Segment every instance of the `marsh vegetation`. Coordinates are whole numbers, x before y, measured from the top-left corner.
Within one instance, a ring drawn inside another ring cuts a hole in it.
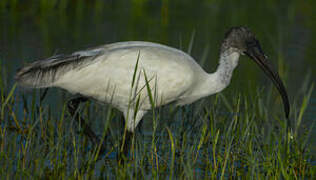
[[[316,56],[313,46],[316,42],[316,23],[310,19],[316,3],[291,0],[283,3],[246,1],[242,3],[206,0],[199,3],[192,1],[100,1],[68,0],[62,1],[44,0],[24,2],[4,0],[0,2],[0,96],[1,111],[0,128],[0,178],[69,178],[78,179],[101,178],[152,178],[161,179],[170,178],[189,179],[206,178],[223,178],[234,179],[238,177],[276,179],[313,179],[315,175],[315,87],[315,62],[312,57]],[[293,125],[293,134],[287,133],[281,98],[276,90],[255,65],[243,57],[228,89],[218,94],[183,107],[176,107],[172,104],[149,112],[144,118],[133,139],[131,151],[125,164],[118,164],[117,158],[124,128],[121,113],[108,105],[104,106],[92,101],[82,104],[78,112],[101,138],[108,135],[104,143],[108,146],[105,153],[99,154],[98,147],[93,145],[67,111],[66,102],[72,97],[69,93],[56,89],[49,90],[45,96],[43,90],[26,90],[16,86],[13,78],[17,68],[28,62],[60,53],[65,53],[110,42],[130,40],[142,40],[160,42],[183,50],[189,53],[209,72],[214,71],[218,61],[219,47],[225,31],[232,25],[246,24],[257,34],[266,52],[275,65],[289,92],[292,111],[289,115]]]

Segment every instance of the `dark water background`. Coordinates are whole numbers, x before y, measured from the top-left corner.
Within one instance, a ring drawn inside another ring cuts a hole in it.
[[[66,53],[111,42],[135,40],[158,42],[187,51],[190,40],[194,36],[194,41],[191,54],[198,62],[207,57],[203,67],[207,72],[215,71],[218,61],[220,44],[226,31],[231,27],[240,25],[247,26],[255,33],[262,45],[263,49],[279,72],[286,85],[291,100],[298,95],[306,78],[315,83],[316,71],[316,1],[300,1],[290,0],[279,2],[270,0],[266,1],[235,1],[203,0],[199,1],[193,0],[164,0],[160,1],[148,0],[117,0],[113,1],[99,0],[86,1],[82,0],[50,1],[40,0],[18,1],[0,0],[0,63],[3,70],[3,76],[7,79],[8,87],[12,87],[14,74],[19,67],[28,62],[44,58],[60,53]],[[235,70],[231,85],[225,90],[227,94],[239,91],[251,93],[258,86],[265,88],[270,87],[271,83],[253,62],[246,57],[242,57],[238,68]],[[314,90],[308,107],[302,122],[308,127],[316,118],[316,91]],[[315,145],[316,132],[315,127],[310,140]],[[52,104],[62,104],[51,97]]]

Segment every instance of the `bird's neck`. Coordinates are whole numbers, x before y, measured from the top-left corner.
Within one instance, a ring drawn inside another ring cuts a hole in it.
[[[216,79],[219,83],[221,83],[226,87],[230,82],[233,72],[233,70],[237,67],[240,54],[237,52],[230,49],[229,49],[224,52],[221,53],[220,58],[219,65],[215,73]]]
[[[236,68],[240,54],[238,52],[231,50],[233,49],[229,49],[224,52],[221,52],[219,65],[216,71],[216,72],[208,74],[206,73],[201,76],[199,81],[196,81],[196,83],[191,91],[187,94],[185,94],[182,100],[178,102],[178,105],[190,104],[191,103],[203,97],[204,97],[217,93],[221,91],[229,85],[232,75],[234,69]]]
[[[209,92],[216,93],[221,91],[229,85],[233,72],[233,70],[237,67],[240,54],[238,52],[234,51],[231,49],[227,49],[227,50],[221,53],[220,58],[219,64],[216,71],[214,73],[208,74],[208,76],[205,85],[210,87],[206,88]]]

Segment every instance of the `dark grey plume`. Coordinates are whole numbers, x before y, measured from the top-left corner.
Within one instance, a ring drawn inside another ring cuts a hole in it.
[[[92,62],[97,57],[104,52],[99,49],[95,49],[93,50],[81,51],[68,55],[59,55],[53,56],[47,59],[36,61],[20,69],[16,74],[15,78],[19,85],[35,88],[40,88],[53,86],[53,83],[62,75],[66,72],[76,68],[80,68],[84,67]]]

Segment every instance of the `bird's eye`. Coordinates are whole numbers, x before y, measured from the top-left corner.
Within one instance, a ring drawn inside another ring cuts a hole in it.
[[[252,39],[248,41],[247,40],[246,45],[248,49],[254,47],[256,47],[258,43],[257,40],[253,39]]]

